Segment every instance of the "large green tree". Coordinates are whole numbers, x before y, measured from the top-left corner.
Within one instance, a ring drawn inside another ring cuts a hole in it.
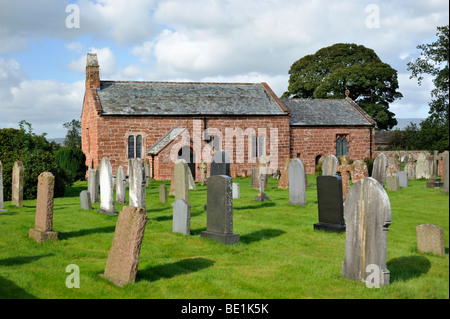
[[[394,113],[389,110],[389,104],[402,97],[398,89],[397,71],[387,64],[382,62],[374,51],[361,45],[343,43],[339,43],[321,49],[314,54],[306,56],[293,63],[289,72],[290,76],[288,90],[281,97],[341,99],[345,97],[345,91],[349,89],[349,96],[375,120],[379,129],[390,129],[397,124]]]
[[[81,149],[81,122],[82,121],[73,119],[71,122],[67,122],[62,125],[68,130],[64,141],[65,147],[67,147],[71,149]]]
[[[416,47],[422,51],[419,58],[407,64],[409,69],[412,73],[411,78],[416,78],[421,86],[425,73],[433,77],[434,88],[431,92],[431,98],[429,116],[425,121],[421,123],[421,134],[423,142],[429,149],[436,149],[441,151],[449,149],[449,125],[448,121],[449,113],[449,25],[437,28],[437,40],[429,44],[421,44]]]

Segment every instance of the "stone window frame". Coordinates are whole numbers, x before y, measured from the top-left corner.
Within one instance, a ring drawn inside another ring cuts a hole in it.
[[[137,136],[141,136],[142,139],[141,144],[141,157],[139,158],[144,159],[145,157],[144,151],[145,149],[145,140],[146,134],[142,132],[131,132],[125,134],[126,147],[126,151],[127,159],[133,159],[137,158],[136,155],[137,151],[136,146]],[[133,157],[130,157],[129,150],[129,137],[133,136],[133,143],[134,141],[133,150]]]
[[[340,133],[336,133],[335,138],[336,156],[339,157],[344,155],[348,155],[349,151],[350,139],[350,134],[346,132],[338,132]],[[346,142],[346,153],[339,156],[338,155],[338,140],[345,140]]]

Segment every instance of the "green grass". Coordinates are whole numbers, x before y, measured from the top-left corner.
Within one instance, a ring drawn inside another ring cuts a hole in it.
[[[303,207],[288,205],[288,190],[277,190],[278,181],[270,178],[266,192],[272,201],[260,203],[253,200],[258,192],[249,186],[251,178],[236,178],[236,182],[240,183],[241,199],[234,199],[234,232],[240,234],[240,241],[237,245],[226,246],[200,236],[200,232],[206,229],[206,212],[202,209],[206,202],[206,186],[197,186],[197,191],[190,191],[191,211],[191,237],[172,233],[172,203],[175,199],[170,195],[168,204],[158,203],[158,187],[162,182],[153,181],[147,192],[147,213],[149,218],[142,245],[136,283],[120,288],[100,276],[103,272],[111,245],[117,218],[98,213],[99,204],[93,204],[93,210],[87,211],[80,209],[79,193],[87,187],[87,182],[78,182],[68,189],[65,198],[55,198],[53,229],[59,233],[59,241],[38,244],[27,236],[29,229],[34,227],[36,200],[24,201],[24,208],[17,208],[5,202],[6,213],[0,213],[0,298],[151,298],[168,299],[215,298],[294,299],[312,298],[319,299],[389,298],[414,299],[449,298],[449,259],[448,255],[449,197],[434,189],[425,188],[425,180],[410,181],[410,186],[398,192],[388,192],[391,203],[392,221],[388,234],[387,266],[391,273],[389,286],[369,289],[364,283],[351,281],[341,276],[341,264],[344,259],[345,235],[312,230],[318,219],[315,176],[308,176],[307,205]],[[446,257],[417,252],[415,226],[426,223],[434,224],[444,228]],[[72,273],[66,273],[66,266],[76,263],[80,270],[80,288],[66,288],[66,278]],[[116,205],[117,212],[123,205]]]

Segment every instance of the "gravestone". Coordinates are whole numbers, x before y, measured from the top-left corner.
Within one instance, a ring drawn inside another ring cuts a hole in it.
[[[386,155],[384,153],[380,153],[375,159],[373,163],[373,168],[371,177],[378,181],[383,188],[384,186],[387,173],[387,169],[388,163]]]
[[[232,164],[230,164],[230,177],[235,178],[237,178],[237,174],[236,170],[237,170],[236,166]]]
[[[449,156],[449,151],[444,151],[444,152],[440,154],[439,167],[439,176],[441,176],[442,181],[444,181],[445,169],[445,158]]]
[[[212,175],[207,182],[207,230],[201,232],[201,236],[217,241],[224,244],[234,244],[239,242],[239,234],[233,234],[233,210],[232,187],[232,178],[224,175]]]
[[[190,190],[196,190],[196,187],[191,170],[189,169],[188,173],[189,189]]]
[[[55,178],[51,172],[42,172],[38,178],[38,185],[36,205],[35,228],[29,230],[29,237],[35,239],[39,244],[45,241],[58,240],[58,233],[53,231],[53,200],[54,194]]]
[[[443,184],[443,188],[440,192],[444,194],[447,193],[449,193],[449,157],[448,155],[444,157],[444,165]]]
[[[355,160],[352,166],[351,176],[351,180],[353,184],[357,183],[360,179],[370,176],[368,175],[368,171],[367,164],[362,160]]]
[[[1,161],[0,162],[0,212],[7,212],[8,210],[4,208],[4,202],[3,185],[3,167]]]
[[[122,204],[126,204],[126,178],[124,168],[120,165],[117,170],[116,179],[116,203]]]
[[[444,185],[440,177],[438,177],[439,171],[439,165],[438,167],[439,159],[439,152],[434,150],[433,159],[431,162],[432,171],[431,172],[431,176],[427,182],[426,185],[427,188],[440,188]]]
[[[306,185],[305,176],[305,171],[303,162],[300,159],[296,158],[290,161],[289,168],[289,204],[302,206],[306,205],[306,196],[305,183]]]
[[[408,175],[406,171],[399,171],[397,174],[399,181],[399,186],[402,187],[408,187]]]
[[[81,208],[85,210],[89,210],[92,209],[91,202],[91,198],[89,192],[86,190],[82,190],[84,191],[80,192],[80,202]]]
[[[239,183],[237,183],[233,182],[232,187],[232,188],[233,199],[239,199],[240,197],[240,187]]]
[[[180,159],[175,162],[174,171],[174,190],[175,200],[183,199],[187,203],[189,203],[189,175],[190,171],[189,167],[187,163],[184,159]]]
[[[318,176],[316,180],[317,182],[317,188],[318,208],[319,222],[314,225],[314,229],[340,233],[341,232],[345,232],[344,209],[343,203],[342,180],[340,176]]]
[[[23,207],[23,198],[24,176],[24,168],[22,162],[18,161],[17,160],[14,164],[12,174],[12,191],[11,204],[16,206],[19,207]]]
[[[372,274],[367,270],[369,266],[374,265],[378,271],[372,275],[378,274],[376,281],[381,286],[389,284],[390,274],[386,266],[387,233],[389,225],[391,224],[391,209],[389,199],[387,193],[378,181],[371,177],[367,177],[354,184],[348,194],[344,209],[344,216],[346,223],[345,258],[342,264],[342,276],[354,280],[366,282],[367,277]]]
[[[118,215],[115,211],[115,207],[113,193],[113,181],[112,168],[109,160],[107,157],[103,157],[101,161],[99,173],[100,191],[100,209],[98,212],[109,215]]]
[[[426,155],[422,152],[417,156],[416,167],[415,171],[416,173],[416,179],[429,179],[431,176],[430,165],[430,161],[428,160]]]
[[[145,158],[143,161],[144,165],[145,175],[145,181],[146,187],[150,186],[151,178],[151,173],[150,162],[148,158]]]
[[[401,172],[401,163],[399,157],[396,153],[394,153],[387,157],[387,160],[388,162],[386,175],[389,176],[395,176],[400,170]]]
[[[348,164],[342,164],[344,165],[339,165],[336,167],[336,171],[341,173],[342,185],[342,190],[343,200],[345,201],[348,191],[350,188],[350,176],[349,176],[352,169],[352,165]]]
[[[205,161],[202,161],[200,165],[200,179],[199,184],[203,186],[204,185],[206,184],[207,176],[207,165]]]
[[[327,156],[326,156],[322,163],[322,174],[323,176],[336,175],[336,168],[339,164],[339,162],[336,156],[332,154],[331,154]]]
[[[99,201],[99,171],[96,169],[89,169],[88,172],[88,192],[90,193],[91,199],[91,203],[98,203]]]
[[[139,207],[124,206],[118,217],[111,248],[109,252],[104,273],[100,276],[109,280],[119,286],[123,286],[129,283],[134,283],[138,269],[140,250],[145,230],[145,226],[147,221],[147,216],[145,210]]]
[[[228,156],[225,151],[216,151],[213,155],[211,159],[210,170],[210,176],[219,175],[225,175],[230,176],[230,160]]]
[[[387,176],[386,177],[386,190],[391,191],[400,191],[399,176],[397,175],[389,175]]]
[[[167,187],[165,184],[161,184],[159,187],[159,199],[160,203],[166,203],[168,202]]]
[[[146,211],[146,191],[145,168],[142,159],[136,158],[137,159],[132,159],[131,164],[132,169],[130,170],[129,183],[129,206],[142,208]]]
[[[191,210],[191,206],[182,199],[178,199],[172,204],[173,208],[173,223],[172,232],[186,235],[190,235],[190,224]]]
[[[416,163],[415,163],[413,158],[409,157],[408,159],[409,160],[405,162],[405,172],[407,173],[408,179],[409,180],[415,180],[416,174]]]
[[[421,252],[430,253],[442,256],[445,256],[445,250],[444,233],[443,228],[432,224],[424,224],[416,226],[417,239],[417,243],[418,251]]]

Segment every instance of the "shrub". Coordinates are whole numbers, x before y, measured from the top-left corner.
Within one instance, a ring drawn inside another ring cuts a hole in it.
[[[85,156],[80,149],[62,148],[55,152],[55,161],[58,166],[63,170],[64,170],[72,183],[75,181],[84,179],[86,170],[85,161]]]

